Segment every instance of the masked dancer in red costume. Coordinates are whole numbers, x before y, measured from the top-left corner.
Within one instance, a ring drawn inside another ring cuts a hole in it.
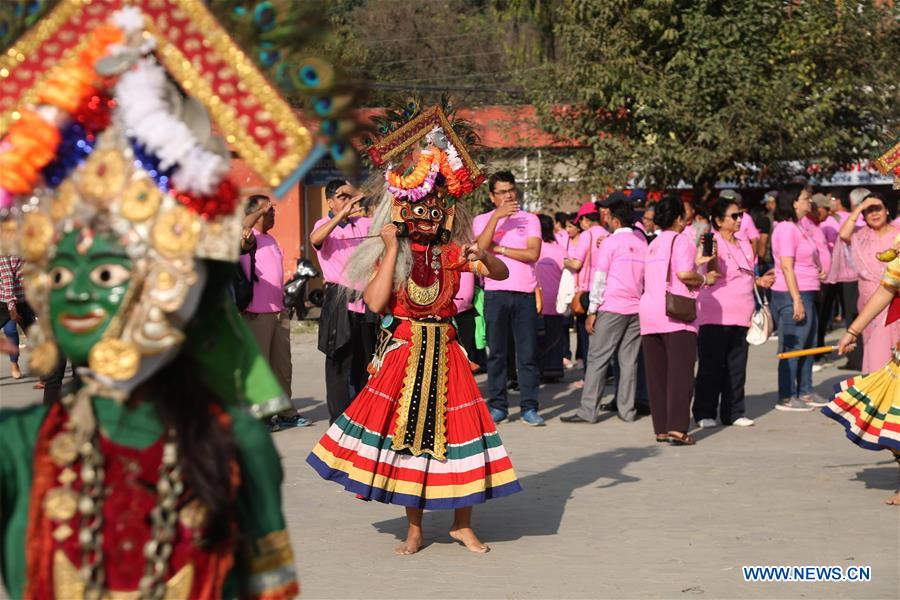
[[[361,498],[405,506],[409,524],[407,538],[396,550],[399,554],[414,554],[422,545],[422,510],[455,509],[450,536],[474,552],[488,552],[471,527],[472,505],[522,490],[472,374],[465,353],[456,339],[454,300],[462,273],[469,270],[494,279],[507,278],[506,265],[472,243],[471,221],[461,200],[484,179],[440,106],[419,113],[414,103],[396,116],[412,119],[369,148],[369,154],[377,166],[390,162],[385,172],[386,185],[369,231],[381,234],[365,242],[350,259],[350,280],[358,282],[368,307],[383,316],[379,343],[371,368],[372,376],[347,411],[336,420],[309,455],[308,461],[323,478],[336,481]],[[397,118],[381,122],[386,130]]]

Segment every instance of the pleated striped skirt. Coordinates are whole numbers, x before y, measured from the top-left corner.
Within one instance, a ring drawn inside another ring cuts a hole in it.
[[[351,405],[330,427],[308,456],[307,461],[323,479],[334,481],[364,499],[429,510],[462,508],[522,491],[515,472],[471,372],[467,358],[455,339],[450,339],[447,349],[447,386],[445,419],[446,455],[442,460],[425,453],[415,456],[409,449],[392,450],[393,439],[410,353],[409,339],[385,355],[383,363]],[[397,331],[401,340],[405,331]]]
[[[868,375],[847,380],[837,386],[836,395],[830,403],[822,409],[823,413],[841,423],[844,427],[846,435],[852,442],[863,448],[873,450],[890,449],[900,454],[900,349],[895,349],[893,359],[881,369]]]

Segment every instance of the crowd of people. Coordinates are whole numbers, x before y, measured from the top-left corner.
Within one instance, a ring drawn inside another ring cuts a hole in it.
[[[569,368],[582,372],[580,407],[560,420],[565,423],[597,423],[602,411],[613,411],[625,422],[650,413],[657,441],[691,445],[690,418],[701,428],[754,425],[745,414],[744,390],[748,352],[747,332],[753,312],[768,301],[781,353],[823,345],[826,332],[841,322],[850,323],[878,287],[883,269],[875,255],[890,248],[900,229],[895,200],[859,187],[846,195],[814,193],[810,186],[799,182],[765,194],[759,207],[746,207],[740,194],[726,188],[706,207],[672,195],[649,203],[645,193],[616,191],[597,201],[585,202],[576,213],[533,214],[520,209],[514,174],[499,171],[488,194],[495,209],[474,217],[472,236],[492,251],[507,267],[510,277],[498,282],[464,272],[455,301],[460,340],[473,372],[487,371],[486,399],[495,424],[508,419],[510,390],[518,392],[522,422],[538,427],[546,423],[539,413],[539,384],[559,380]],[[376,344],[379,319],[348,284],[347,261],[370,233],[363,194],[347,181],[333,180],[324,188],[329,213],[314,224],[310,238],[326,283],[317,347],[325,355],[326,397],[331,423],[344,411],[365,385]],[[241,268],[252,283],[252,297],[240,311],[287,395],[291,390],[290,330],[282,299],[283,251],[269,232],[274,225],[275,209],[271,199],[257,194],[246,201]],[[830,358],[802,357],[778,361],[778,410],[809,411],[827,402],[813,390],[812,374],[830,365]],[[0,296],[4,335],[18,343],[18,323],[23,329],[34,319],[24,295],[16,257],[1,257]],[[861,334],[845,368],[863,372],[875,371],[889,359],[900,325],[880,326],[877,317]],[[271,430],[310,425],[311,421],[290,407],[270,419]],[[694,303],[693,315],[673,314],[672,299]],[[614,379],[612,402],[600,403],[609,378]],[[17,355],[11,356],[13,377],[21,377]]]
[[[574,385],[581,389],[578,411],[560,418],[563,423],[597,423],[603,411],[613,411],[627,423],[649,413],[657,442],[692,445],[691,416],[701,429],[721,425],[751,426],[744,400],[751,318],[762,305],[769,306],[780,353],[823,345],[825,333],[842,322],[849,324],[877,287],[881,272],[875,254],[890,248],[899,229],[894,201],[860,188],[845,196],[818,194],[802,181],[765,194],[757,207],[748,207],[740,194],[727,188],[706,206],[671,195],[649,203],[645,193],[617,191],[582,205],[576,213],[532,214],[520,208],[514,174],[503,170],[491,177],[489,196],[494,209],[474,217],[471,236],[505,263],[510,276],[498,281],[463,272],[455,300],[458,335],[473,372],[487,371],[486,400],[494,423],[509,419],[511,392],[517,392],[522,422],[533,426],[546,425],[540,413],[539,383],[558,381],[569,368],[584,374]],[[310,238],[326,281],[318,345],[325,357],[326,393],[330,419],[333,423],[364,387],[375,346],[379,320],[349,284],[348,260],[370,234],[363,193],[346,181],[334,180],[324,188],[329,212],[313,226]],[[828,403],[813,390],[812,373],[831,363],[802,357],[778,361],[778,410],[806,412]],[[848,356],[847,368],[871,372],[888,360],[898,324],[880,328],[877,319],[861,333],[859,348]],[[262,213],[254,202],[246,226],[258,238],[270,227],[273,210],[269,202]],[[282,263],[280,255],[254,264],[261,282],[278,280]],[[295,412],[274,417],[273,429],[310,424]],[[257,312],[252,306],[243,312],[258,338]],[[613,400],[600,403],[609,378],[613,380]],[[274,372],[284,373],[283,355],[272,355]],[[265,310],[280,313],[276,293]],[[266,328],[285,338],[286,327]]]

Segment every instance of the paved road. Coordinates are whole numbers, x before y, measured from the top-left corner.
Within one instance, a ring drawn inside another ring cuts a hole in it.
[[[900,598],[900,510],[881,504],[897,484],[897,469],[888,454],[863,451],[847,442],[837,424],[816,413],[798,414],[773,411],[775,378],[774,342],[751,350],[747,409],[758,425],[749,429],[723,428],[698,432],[697,447],[679,448],[655,444],[648,418],[628,425],[613,417],[595,425],[564,425],[557,417],[575,409],[579,393],[566,382],[541,388],[541,410],[549,426],[535,429],[524,426],[517,416],[499,429],[526,491],[475,509],[475,525],[493,551],[486,555],[472,555],[448,538],[449,513],[428,513],[425,522],[427,548],[413,557],[394,556],[391,550],[405,530],[402,508],[358,501],[333,483],[321,481],[303,460],[327,425],[322,358],[316,351],[312,335],[294,336],[294,403],[318,422],[314,426],[275,434],[287,474],[283,494],[305,598]],[[873,580],[866,583],[744,583],[741,565],[870,565]],[[13,383],[4,360],[0,370],[0,405],[18,405],[37,399],[30,380]],[[846,373],[831,367],[815,376],[819,393],[827,394]]]

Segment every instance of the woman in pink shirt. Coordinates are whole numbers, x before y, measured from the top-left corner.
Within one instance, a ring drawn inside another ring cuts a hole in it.
[[[842,225],[839,234],[842,240],[849,244],[857,271],[859,288],[858,309],[862,310],[879,287],[884,269],[884,264],[878,260],[876,255],[892,247],[896,235],[900,234],[900,227],[889,222],[893,215],[890,209],[897,205],[889,206],[884,197],[879,194],[871,193],[853,211]],[[882,311],[862,332],[863,355],[861,369],[865,373],[871,373],[881,368],[890,358],[894,342],[900,338],[900,322],[895,322],[888,326],[884,326],[886,311]],[[865,226],[861,227],[855,226],[860,215],[865,218]]]
[[[754,422],[745,416],[744,391],[748,353],[747,333],[755,306],[754,286],[771,287],[774,281],[774,271],[769,272],[760,277],[755,276],[756,255],[751,240],[739,236],[744,216],[739,205],[731,198],[721,196],[711,210],[711,221],[716,248],[714,269],[721,275],[713,284],[700,289],[698,303],[698,350],[699,362],[694,394],[693,413],[694,419],[701,428],[715,427],[717,414],[723,425],[752,426]]]
[[[817,319],[815,299],[825,275],[817,243],[801,224],[812,208],[811,193],[801,184],[793,184],[779,192],[774,216],[776,223],[772,236],[772,249],[775,266],[775,282],[772,288],[772,313],[779,330],[779,353],[814,347],[816,341]],[[813,357],[782,359],[778,366],[778,402],[775,409],[786,411],[811,411],[814,407],[827,405],[826,401],[813,391],[812,378]]]
[[[587,304],[596,254],[603,239],[610,234],[601,225],[601,217],[597,206],[592,202],[586,202],[580,208],[575,221],[581,231],[574,249],[570,249],[564,262],[565,267],[576,273],[576,290],[582,294],[584,313],[575,316],[576,339],[578,344],[577,351],[577,357],[582,358],[586,369],[590,336],[585,328]]]
[[[568,335],[564,316],[559,314],[556,310],[555,302],[562,274],[565,251],[556,240],[553,230],[553,220],[548,215],[538,214],[541,226],[542,242],[540,257],[535,266],[536,276],[543,300],[541,310],[542,327],[538,331],[539,363],[542,380],[554,381],[560,379],[564,372],[563,360],[565,351],[564,340]]]
[[[653,221],[662,231],[649,246],[644,271],[644,290],[640,300],[639,316],[652,420],[657,442],[667,442],[677,445],[693,445],[696,441],[687,433],[690,422],[690,408],[694,379],[694,367],[697,351],[697,324],[672,319],[666,311],[666,293],[696,298],[696,289],[706,282],[713,283],[718,275],[713,271],[701,276],[696,269],[697,264],[707,264],[711,257],[699,258],[690,237],[681,234],[685,227],[685,209],[682,200],[674,196],[666,196],[657,205]]]

